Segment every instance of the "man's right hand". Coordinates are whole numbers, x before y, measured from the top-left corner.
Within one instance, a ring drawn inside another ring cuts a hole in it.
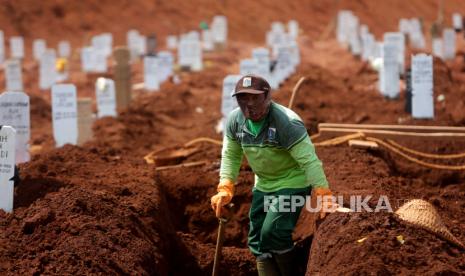
[[[217,218],[221,218],[222,207],[230,203],[234,194],[234,182],[228,179],[225,179],[218,184],[217,192],[219,192],[217,194],[211,197],[211,204],[212,208],[215,212]]]

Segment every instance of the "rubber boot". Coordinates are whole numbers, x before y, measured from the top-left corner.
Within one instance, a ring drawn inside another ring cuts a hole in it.
[[[272,254],[265,254],[258,256],[256,260],[257,266],[258,276],[280,276],[279,271],[279,270],[271,255]]]
[[[294,270],[293,255],[294,249],[290,251],[285,253],[279,254],[273,254],[273,257],[275,261],[280,272],[280,276],[290,276],[294,275]]]

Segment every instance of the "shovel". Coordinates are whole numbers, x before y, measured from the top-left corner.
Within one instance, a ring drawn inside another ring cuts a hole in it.
[[[212,276],[217,276],[218,274],[219,267],[221,260],[221,256],[224,239],[224,233],[226,225],[230,216],[229,209],[234,205],[232,204],[227,204],[229,205],[222,207],[224,208],[217,208],[217,217],[221,217],[219,219],[219,223],[217,240],[214,259],[213,269]],[[223,212],[224,216],[220,216],[221,212]],[[223,207],[228,207],[228,209],[227,209]]]
[[[227,219],[221,218],[219,220],[219,224],[217,240],[216,246],[214,260],[212,276],[216,276],[218,275],[219,265],[221,261],[221,256],[222,248],[224,240],[224,231],[227,221]]]

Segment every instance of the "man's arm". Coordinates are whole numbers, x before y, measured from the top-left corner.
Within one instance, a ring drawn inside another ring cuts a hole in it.
[[[322,162],[318,158],[315,152],[315,149],[309,138],[307,133],[304,138],[299,142],[293,146],[289,151],[291,155],[296,161],[301,169],[303,169],[305,172],[307,182],[314,188],[328,188],[329,186],[322,166]]]
[[[230,138],[226,135],[224,135],[221,161],[220,174],[220,182],[223,182],[223,180],[230,180],[233,182],[235,182],[239,174],[243,153],[242,148],[238,142]]]

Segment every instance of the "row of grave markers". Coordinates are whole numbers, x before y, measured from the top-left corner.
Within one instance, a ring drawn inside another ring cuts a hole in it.
[[[207,51],[224,48],[227,40],[227,20],[225,16],[215,16],[212,21],[211,28],[202,30],[202,40],[198,31],[193,31],[186,34],[182,34],[178,40],[177,36],[167,36],[167,48],[173,50],[177,49],[179,66],[194,71],[203,70],[202,51]],[[156,37],[145,37],[136,30],[130,30],[127,34],[127,43],[133,63],[138,56],[144,56],[144,88],[150,91],[159,90],[159,84],[171,77],[175,60],[173,55],[168,51],[161,52],[157,55],[147,54],[147,41],[151,42],[152,48],[156,46]],[[68,77],[68,68],[64,62],[61,70],[57,70],[59,58],[69,58],[71,54],[71,44],[67,41],[61,41],[58,45],[58,57],[54,48],[48,48],[45,39],[36,39],[33,43],[33,51],[34,57],[39,63],[39,89],[48,91],[54,84],[66,81]],[[81,68],[84,73],[106,73],[108,69],[107,61],[112,52],[113,37],[111,33],[104,33],[91,37],[91,44],[80,49]],[[11,37],[12,58],[5,63],[6,91],[23,91],[23,87],[21,59],[24,58],[24,43],[22,37]],[[3,49],[3,32],[0,32],[0,50]]]
[[[379,90],[385,97],[393,99],[398,98],[400,93],[400,76],[405,73],[405,50],[407,38],[412,48],[425,49],[425,41],[420,20],[416,19],[401,19],[399,23],[399,32],[390,32],[383,34],[383,42],[376,42],[374,35],[369,32],[368,26],[361,24],[358,18],[350,11],[339,11],[336,36],[338,41],[344,46],[348,46],[354,56],[359,56],[364,61],[369,61],[379,73]],[[411,107],[405,108],[411,113],[413,118],[434,119],[433,67],[433,56],[424,54],[412,55],[411,64],[411,78],[407,86],[410,90],[406,96],[411,96]],[[445,60],[455,58],[456,48],[456,32],[463,30],[462,18],[460,14],[454,13],[453,18],[454,28],[445,28],[442,33],[442,37],[433,37],[433,54]],[[410,106],[410,98],[407,102]]]
[[[17,155],[18,163],[29,161],[29,147],[28,142],[30,138],[29,107],[29,98],[26,93],[19,92],[23,90],[21,79],[21,69],[18,60],[13,60],[6,68],[7,92],[0,95],[0,124],[13,126],[17,130],[18,150]],[[54,138],[58,147],[67,143],[74,144],[78,144],[78,136],[76,130],[76,110],[77,106],[76,89],[74,85],[66,84],[52,84],[52,98],[53,120]],[[98,117],[111,116],[116,116],[117,100],[114,81],[110,79],[98,78],[95,87],[98,112]],[[145,75],[156,76],[155,85],[150,79],[150,77],[146,77],[147,87],[152,89],[153,85],[158,86],[157,82],[166,80],[172,74],[173,60],[171,53],[167,52],[160,52],[157,57],[146,57],[145,62]],[[67,131],[61,131],[62,127],[66,127]],[[115,77],[118,78],[117,71]]]
[[[8,61],[5,68],[6,92],[0,94],[0,208],[8,212],[13,211],[14,184],[12,180],[15,168],[15,164],[29,161],[30,119],[30,107],[29,96],[23,92],[21,59],[24,55],[24,44],[21,38],[12,38],[12,47],[15,58]],[[42,90],[51,89],[53,135],[57,148],[67,144],[82,144],[92,136],[92,126],[94,119],[91,108],[92,102],[90,98],[77,98],[76,87],[72,84],[56,84],[67,79],[66,72],[56,71],[57,59],[55,50],[46,48],[46,41],[40,39],[33,42],[34,57],[40,64],[39,86]],[[158,90],[159,84],[173,75],[174,57],[170,51],[162,51],[155,55],[145,55],[146,50],[144,46],[147,39],[132,29],[128,34],[128,48],[118,48],[113,51],[116,62],[114,73],[115,81],[107,78],[98,78],[95,84],[95,88],[97,107],[97,117],[117,116],[117,109],[126,107],[131,99],[130,86],[130,61],[131,55],[144,56],[144,81],[146,90]],[[190,70],[202,70],[201,52],[225,47],[227,36],[227,22],[225,16],[216,16],[213,21],[211,30],[202,30],[202,44],[197,34],[193,32],[181,36],[179,44],[171,38],[171,45],[167,48],[176,49],[184,54],[179,60],[188,59]],[[107,60],[112,52],[112,36],[108,33],[95,36],[91,39],[91,45],[81,49],[81,64],[84,72],[103,73],[107,71]],[[61,42],[58,47],[59,56],[67,58],[71,55],[71,47],[69,43]],[[181,50],[184,41],[200,44],[200,57],[190,49]],[[3,43],[3,32],[0,33]]]
[[[24,59],[25,57],[24,42],[24,38],[20,36],[14,36],[9,38],[10,58],[15,59]],[[41,39],[37,39],[33,41],[33,55],[36,60],[40,59],[41,56],[46,49],[46,44],[45,40]],[[58,45],[59,53],[61,57],[69,57],[70,53],[70,45],[68,41],[60,41]],[[6,58],[5,49],[5,41],[4,32],[0,30],[0,63],[4,62]]]
[[[300,54],[298,45],[296,40],[298,36],[299,26],[295,20],[291,20],[287,25],[287,32],[284,24],[280,22],[273,22],[271,26],[271,30],[267,32],[266,39],[268,48],[266,47],[253,48],[251,58],[244,59],[240,61],[240,70],[239,74],[227,75],[223,81],[221,110],[222,114],[222,118],[216,128],[217,132],[222,132],[224,128],[224,124],[229,113],[238,106],[236,99],[232,97],[236,84],[242,76],[252,74],[260,76],[267,80],[273,90],[278,89],[281,84],[291,75],[295,73],[295,69],[300,63]]]
[[[29,146],[30,134],[30,105],[29,96],[22,92],[5,92],[0,95],[0,208],[10,213],[13,209],[13,188],[14,184],[12,179],[14,175],[15,164],[26,162],[30,160]],[[53,135],[57,148],[67,144],[77,145],[82,144],[91,138],[92,134],[92,126],[94,119],[91,108],[92,102],[90,98],[85,98],[77,99],[76,87],[71,84],[57,84],[52,87],[52,111]],[[116,116],[116,109],[114,84],[112,80],[102,78],[97,80],[96,87],[98,110],[99,108],[98,116]]]
[[[178,49],[178,64],[182,67],[186,67],[194,71],[202,70],[202,50],[211,50],[213,45],[218,48],[224,48],[227,36],[227,19],[223,16],[215,16],[212,25],[212,30],[203,30],[201,42],[199,33],[195,31],[182,35],[178,44],[176,36],[168,36],[168,48]],[[66,81],[68,77],[67,67],[57,72],[57,56],[55,50],[47,48],[45,39],[35,39],[33,45],[34,58],[39,62],[39,88],[44,91],[51,88],[53,84]],[[91,45],[82,48],[80,52],[82,70],[87,73],[107,73],[107,60],[112,51],[112,43],[113,39],[111,33],[102,33],[91,38]],[[155,56],[147,55],[144,59],[144,80],[147,91],[158,90],[160,83],[168,79],[172,74],[175,59],[169,51],[164,51]],[[5,63],[6,91],[23,91],[23,83],[20,59],[14,58]],[[146,38],[133,29],[127,33],[127,42],[132,58],[144,55],[146,50]],[[71,47],[68,41],[61,41],[58,46],[59,56],[67,58],[71,55]],[[24,46],[22,37],[12,37],[13,53],[19,52],[24,53]],[[20,58],[25,55],[15,55]]]

